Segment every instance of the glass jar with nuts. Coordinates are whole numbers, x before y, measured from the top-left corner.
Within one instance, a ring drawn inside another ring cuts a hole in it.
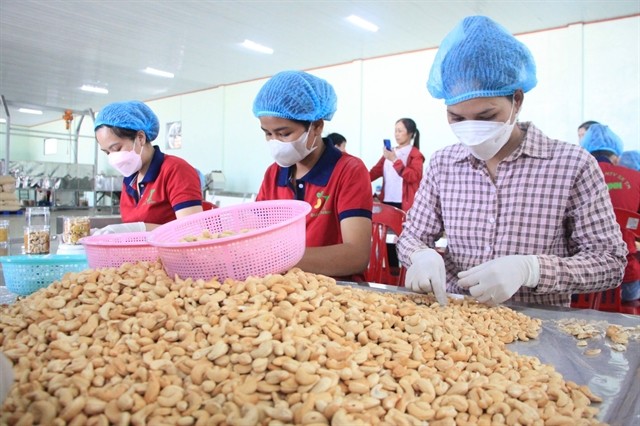
[[[50,250],[50,230],[49,226],[26,226],[24,229],[24,246],[25,254],[48,254]]]
[[[78,244],[79,240],[90,235],[90,221],[89,217],[83,216],[78,216],[74,217],[63,217],[63,232],[62,237],[63,243],[74,245]]]
[[[8,220],[0,220],[0,245],[5,245],[8,243],[9,237],[9,227],[10,225]]]

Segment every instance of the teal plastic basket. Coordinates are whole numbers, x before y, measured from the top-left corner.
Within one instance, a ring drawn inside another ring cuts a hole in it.
[[[17,295],[25,296],[49,285],[53,282],[60,279],[68,272],[78,272],[88,268],[87,259],[85,255],[64,255],[50,254],[48,255],[30,255],[8,256],[0,257],[5,284],[8,290]]]

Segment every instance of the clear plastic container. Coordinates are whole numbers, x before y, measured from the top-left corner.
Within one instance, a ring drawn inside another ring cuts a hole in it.
[[[83,216],[75,216],[71,217],[63,217],[63,230],[62,239],[64,243],[74,245],[79,244],[79,240],[90,235],[90,221],[89,217]]]
[[[35,226],[50,226],[50,211],[49,207],[30,207],[26,209],[25,214],[26,226],[30,227]]]
[[[48,254],[50,250],[50,226],[24,226],[24,254]]]
[[[9,239],[9,228],[10,224],[8,220],[0,220],[0,245],[5,245],[8,243]]]

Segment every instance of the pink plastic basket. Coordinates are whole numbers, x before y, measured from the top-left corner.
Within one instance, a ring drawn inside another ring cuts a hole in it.
[[[110,234],[89,236],[81,239],[80,243],[84,246],[89,267],[94,268],[118,267],[127,262],[131,263],[135,263],[139,261],[155,261],[159,258],[157,249],[147,242],[147,237],[151,234],[148,232],[135,232],[131,233]]]
[[[268,274],[284,272],[297,264],[304,254],[306,238],[306,216],[312,208],[305,201],[287,200],[275,200],[248,203],[206,211],[185,217],[163,225],[151,232],[148,241],[156,247],[168,275],[172,277],[176,274],[181,278],[208,279],[216,277],[220,280],[228,278],[243,280],[250,276],[264,276]],[[217,239],[192,242],[179,242],[183,237],[201,235],[205,229],[212,233],[232,231],[240,234]],[[250,230],[244,233],[238,233],[245,230]]]

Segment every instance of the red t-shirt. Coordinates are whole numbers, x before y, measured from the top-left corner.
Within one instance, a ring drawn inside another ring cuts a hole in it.
[[[158,147],[154,146],[155,151],[149,168],[142,181],[137,185],[141,195],[138,200],[138,193],[135,189],[137,174],[124,178],[120,206],[122,221],[126,223],[131,222],[142,222],[156,224],[163,224],[176,219],[175,212],[188,207],[202,205],[202,196],[200,179],[196,170],[184,160],[178,157],[163,154]]]
[[[371,218],[373,203],[368,171],[365,165],[360,159],[340,151],[334,147],[325,143],[325,150],[316,164],[305,176],[297,180],[291,178],[292,168],[281,168],[275,163],[268,167],[256,200],[293,199],[304,200],[313,207],[306,219],[306,247],[319,247],[343,243],[339,221],[351,217],[362,217]]]
[[[634,170],[629,168],[614,165],[599,158],[599,165],[602,170],[609,190],[609,194],[614,208],[620,208],[636,212],[640,212],[640,172]],[[640,262],[635,244],[635,238],[633,234],[629,232],[623,232],[623,238],[627,245],[629,252],[627,258],[628,262],[622,282],[628,282],[640,280]]]

